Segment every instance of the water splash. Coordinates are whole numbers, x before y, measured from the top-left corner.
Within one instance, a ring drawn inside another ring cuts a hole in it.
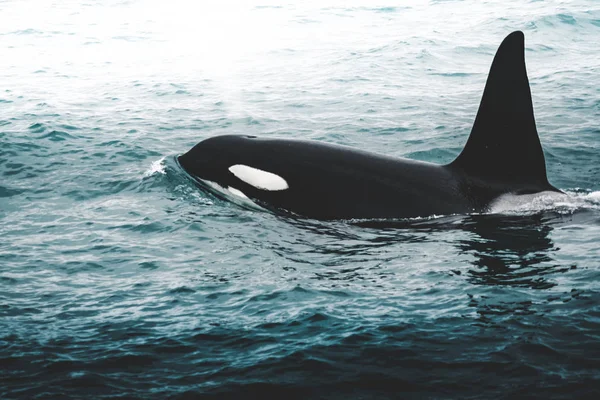
[[[164,175],[166,174],[166,170],[165,158],[167,157],[162,157],[162,158],[153,162],[152,163],[149,169],[144,173],[144,177],[149,177],[156,174],[160,174]]]
[[[545,192],[523,195],[518,195],[508,194],[500,197],[490,206],[490,213],[495,214],[529,215],[545,211],[554,211],[563,214],[571,214],[582,209],[600,209],[600,191],[583,193],[575,191],[565,191],[564,193],[550,192]]]

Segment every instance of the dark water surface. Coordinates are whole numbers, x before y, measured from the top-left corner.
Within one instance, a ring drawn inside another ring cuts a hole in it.
[[[0,398],[359,398],[600,398],[600,5],[595,1],[435,1],[398,4],[326,1],[301,3],[231,2],[199,4],[180,1],[0,2]],[[204,138],[223,133],[322,140],[386,154],[442,163],[451,161],[464,145],[476,112],[493,54],[504,36],[516,28],[525,31],[527,62],[538,126],[551,182],[569,194],[564,199],[540,198],[502,205],[492,214],[395,221],[322,222],[277,215],[221,199],[199,188],[177,164],[176,157]]]

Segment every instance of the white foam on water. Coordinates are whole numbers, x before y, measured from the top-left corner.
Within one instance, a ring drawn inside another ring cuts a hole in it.
[[[149,177],[153,175],[158,173],[161,174],[166,174],[166,166],[164,162],[166,157],[162,157],[162,158],[153,162],[152,163],[149,170],[148,170],[144,173],[144,177]]]
[[[554,211],[562,213],[571,213],[579,209],[586,208],[600,208],[600,192],[579,193],[567,191],[564,193],[547,191],[538,193],[522,195],[508,194],[502,195],[491,204],[489,213],[518,214],[528,214],[543,211]]]

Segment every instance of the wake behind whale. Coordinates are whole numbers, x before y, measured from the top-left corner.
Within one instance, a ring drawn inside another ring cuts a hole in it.
[[[530,89],[524,60],[524,34],[517,30],[506,37],[495,55],[471,133],[463,150],[453,162],[442,165],[375,154],[348,147],[312,141],[273,139],[227,135],[206,139],[178,158],[180,164],[192,177],[221,187],[239,197],[246,198],[269,209],[287,211],[306,217],[320,219],[404,218],[488,212],[504,195],[529,195],[544,192],[562,193],[548,182],[544,156],[536,127]]]

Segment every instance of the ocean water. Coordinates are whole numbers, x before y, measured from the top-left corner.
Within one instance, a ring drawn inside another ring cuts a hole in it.
[[[0,1],[0,398],[354,398],[600,398],[600,21],[600,4],[595,0],[531,1],[297,1],[22,1]],[[176,158],[201,140],[222,133],[320,140],[390,155],[442,163],[452,161],[467,140],[494,53],[505,35],[518,29],[525,32],[527,65],[538,127],[551,183],[568,193],[565,199],[539,198],[517,204],[507,203],[487,215],[458,215],[403,221],[319,221],[288,217],[238,205],[201,190],[177,164]]]

